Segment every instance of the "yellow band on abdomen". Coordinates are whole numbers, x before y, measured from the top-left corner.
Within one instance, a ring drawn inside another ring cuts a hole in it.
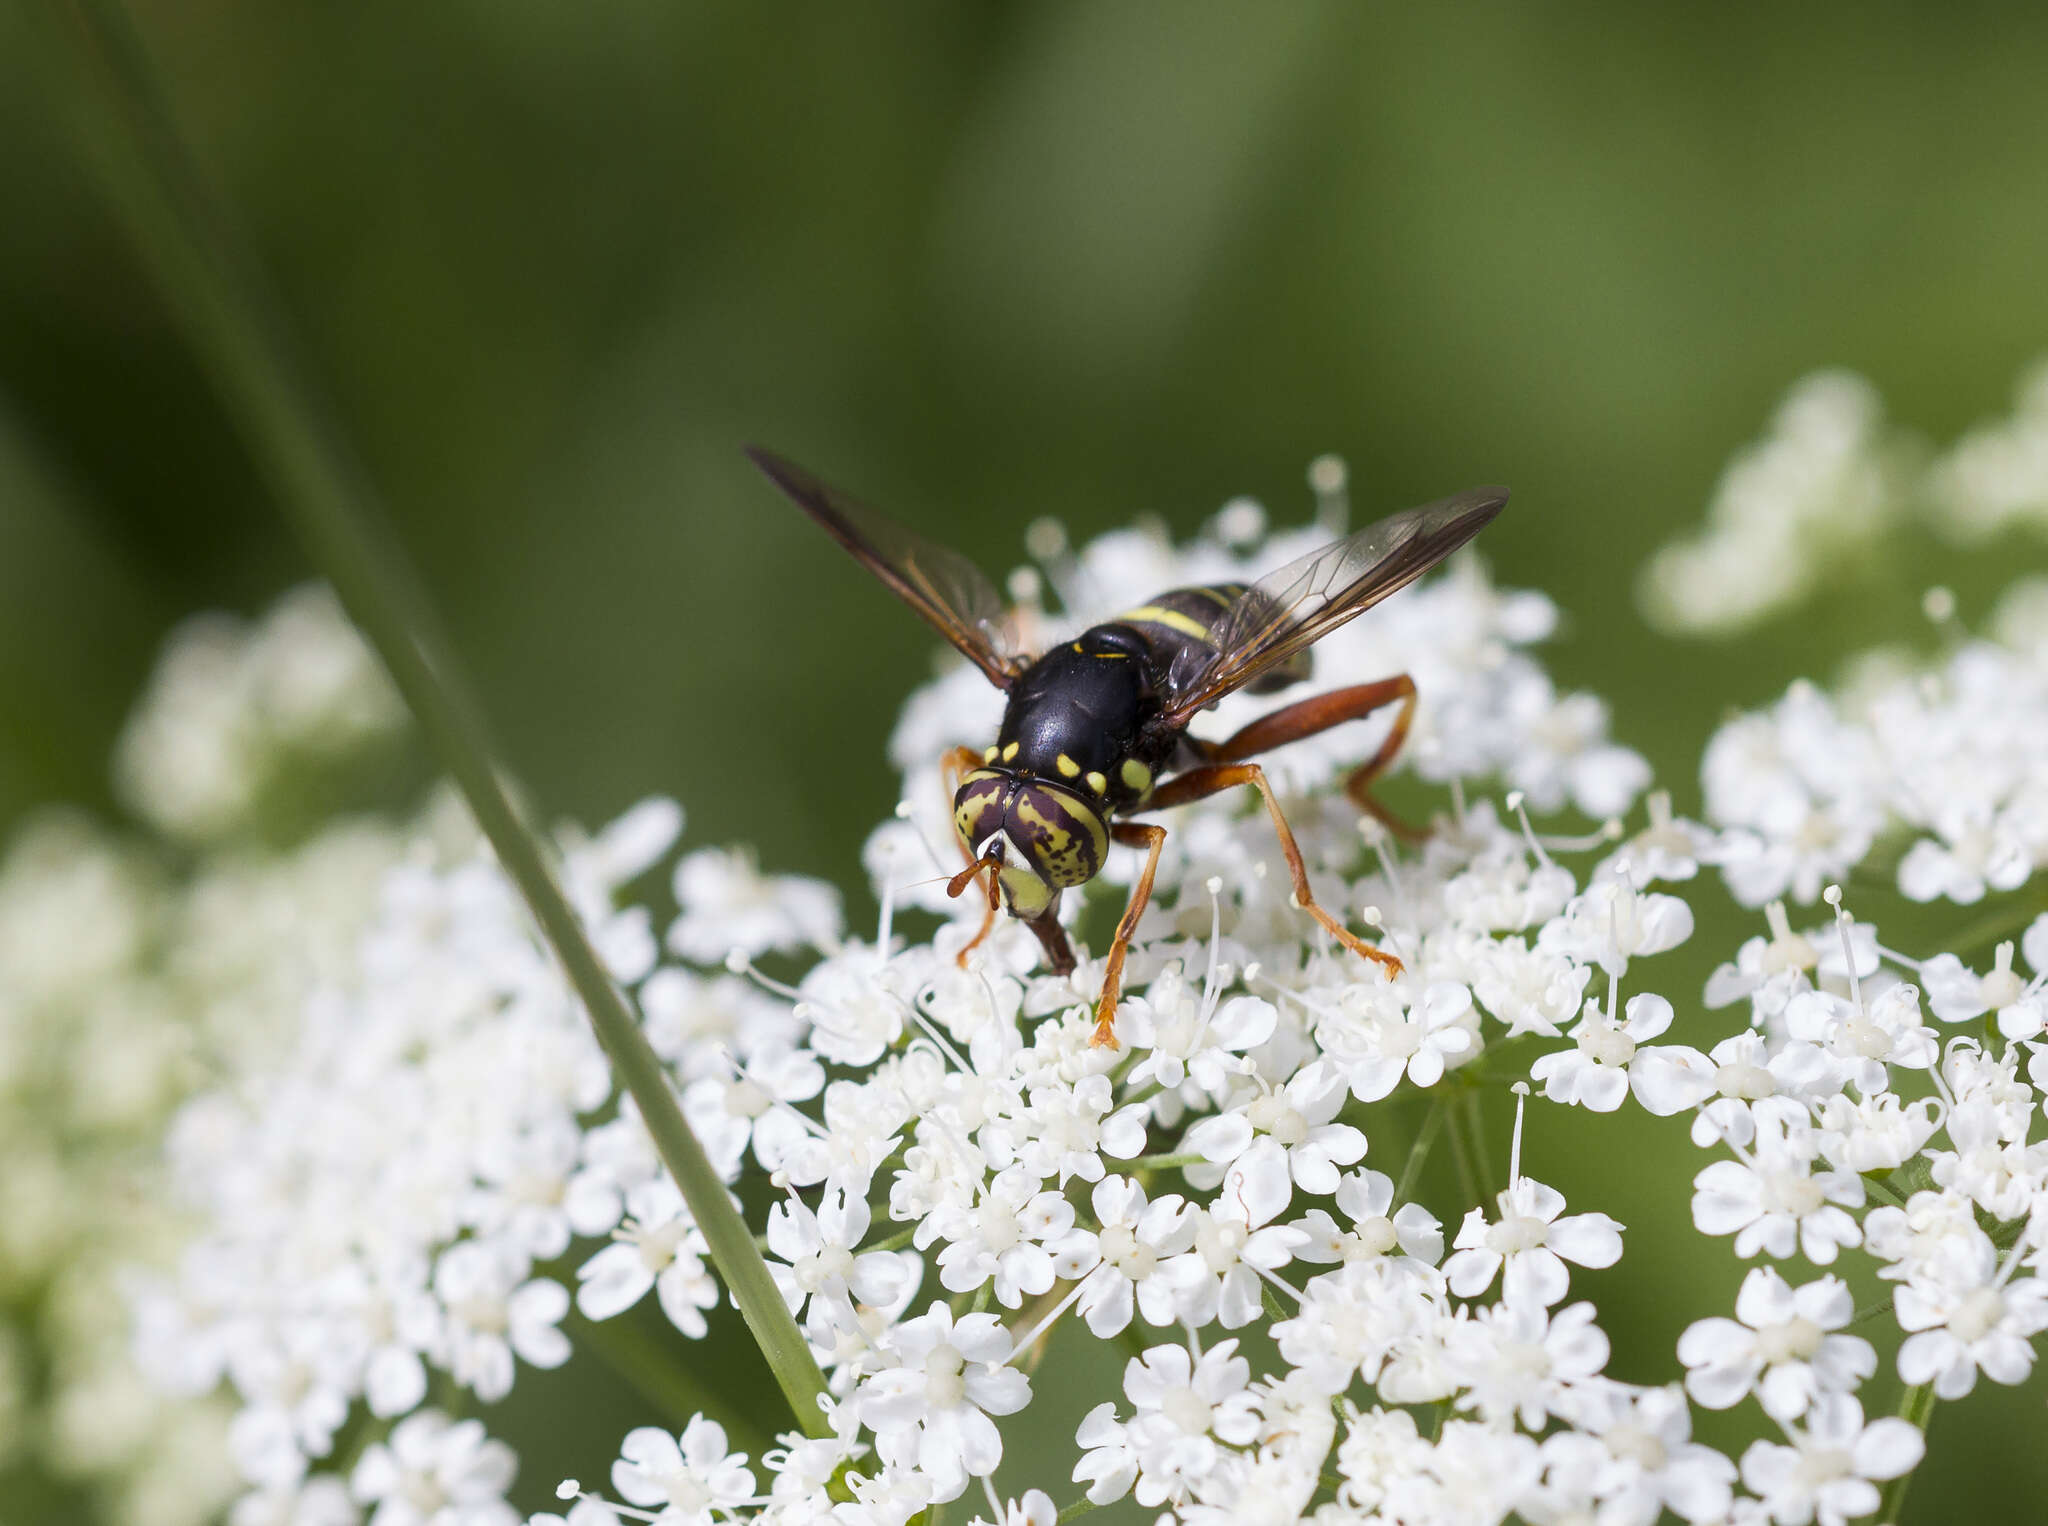
[[[1161,624],[1193,638],[1208,643],[1209,627],[1179,611],[1156,605],[1149,605],[1126,612],[1118,617],[1122,621],[1141,622]]]

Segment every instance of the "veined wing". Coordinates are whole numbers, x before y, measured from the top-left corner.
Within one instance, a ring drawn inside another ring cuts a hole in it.
[[[1199,711],[1305,649],[1364,610],[1407,585],[1470,540],[1498,514],[1508,499],[1506,488],[1480,488],[1396,514],[1280,568],[1246,590],[1211,626],[1207,649],[1190,649],[1167,677],[1166,721],[1184,727]]]
[[[968,558],[927,540],[826,483],[785,458],[763,448],[750,446],[745,452],[775,484],[886,585],[973,662],[999,687],[1007,689],[1028,664],[1027,658],[1011,649],[1005,634],[1005,602],[991,582]]]

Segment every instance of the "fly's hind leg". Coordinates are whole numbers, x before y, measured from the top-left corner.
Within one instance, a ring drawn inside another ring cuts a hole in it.
[[[1130,941],[1149,901],[1160,856],[1168,834],[1164,828],[1153,824],[1119,822],[1111,825],[1111,836],[1119,844],[1146,848],[1147,856],[1134,890],[1116,930],[1107,960],[1101,996],[1097,1008],[1097,1026],[1090,1044],[1115,1049],[1118,1045],[1114,1033],[1114,1019],[1119,999],[1122,973]]]
[[[1373,755],[1350,773],[1344,787],[1352,802],[1407,842],[1424,840],[1427,832],[1399,819],[1372,797],[1371,787],[1392,763],[1406,739],[1416,708],[1416,688],[1410,676],[1403,674],[1383,681],[1347,687],[1297,702],[1256,720],[1210,750],[1213,763],[1235,762],[1321,732],[1346,721],[1363,718],[1391,703],[1399,703],[1391,728]]]
[[[1256,763],[1221,763],[1195,768],[1162,784],[1151,797],[1147,808],[1163,808],[1195,801],[1247,783],[1258,790],[1273,822],[1291,877],[1294,901],[1348,949],[1384,968],[1391,977],[1402,972],[1401,960],[1353,935],[1342,923],[1314,900],[1303,857],[1262,768]],[[1142,888],[1149,893],[1149,872]],[[1127,912],[1127,922],[1136,920]]]
[[[942,775],[947,793],[946,805],[948,816],[952,815],[953,799],[965,774],[981,764],[981,755],[968,746],[958,746],[948,751],[941,762]],[[966,969],[969,955],[992,933],[999,904],[998,877],[995,868],[990,867],[987,904],[982,923],[976,934],[955,956],[958,967]],[[980,866],[975,859],[972,846],[960,839],[957,830],[954,835],[959,842],[967,869],[948,884],[949,894],[956,897],[962,893]]]

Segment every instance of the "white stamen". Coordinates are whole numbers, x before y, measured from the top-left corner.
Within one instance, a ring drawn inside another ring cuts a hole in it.
[[[1552,861],[1534,832],[1525,808],[1525,796],[1523,791],[1513,790],[1505,798],[1505,803],[1511,813],[1517,817],[1528,845],[1540,864],[1546,867],[1552,867]]]
[[[934,1044],[956,1071],[963,1073],[972,1073],[972,1067],[957,1052],[940,1029],[922,1011],[917,1000],[913,1000],[908,1007],[912,1020]],[[929,987],[918,992],[919,998],[928,993]]]
[[[1255,1271],[1271,1285],[1287,1293],[1298,1305],[1304,1302],[1302,1293],[1269,1269],[1260,1267],[1254,1267]]]
[[[1527,1082],[1517,1081],[1511,1088],[1517,1098],[1515,1123],[1511,1144],[1510,1177],[1509,1186],[1511,1193],[1518,1188],[1521,1180],[1521,1157],[1526,1103],[1531,1090]]]
[[[1376,839],[1369,838],[1382,871],[1394,895],[1397,914],[1407,917],[1405,908],[1407,901],[1404,887],[1395,865],[1395,855],[1389,851],[1390,834],[1381,826]],[[1375,820],[1373,826],[1380,827]]]
[[[1065,527],[1057,519],[1047,516],[1034,520],[1025,531],[1024,543],[1028,554],[1038,561],[1047,562],[1059,557],[1068,549],[1069,541]]]
[[[1005,1360],[1006,1364],[1014,1362],[1031,1348],[1045,1331],[1072,1306],[1106,1263],[1101,1263],[1076,1282],[1059,1303],[1024,1336],[1016,1340],[1011,1353]]]
[[[893,875],[884,878],[877,929],[876,949],[878,969],[886,966],[889,956],[896,888]]]
[[[742,976],[767,991],[801,1005],[807,1005],[802,993],[796,988],[769,977],[755,967],[750,957],[742,949],[736,949],[727,957],[726,966],[730,972]]]
[[[1609,842],[1617,841],[1627,833],[1625,827],[1619,818],[1610,817],[1595,831],[1579,836],[1552,834],[1541,836],[1538,840],[1547,848],[1562,852],[1586,852]]]
[[[1349,519],[1348,488],[1348,466],[1343,458],[1333,453],[1326,453],[1315,458],[1308,468],[1308,483],[1317,500],[1317,517],[1320,529],[1333,536],[1343,534]]]
[[[1850,936],[1853,919],[1843,906],[1843,893],[1839,885],[1830,885],[1823,891],[1823,897],[1834,910],[1847,969],[1852,996],[1860,1014],[1867,1017]]]
[[[1209,1020],[1213,1013],[1219,989],[1220,905],[1221,879],[1213,876],[1205,883],[1212,902],[1212,926],[1201,1006],[1202,1020],[1197,1033],[1197,1043],[1206,1030]]]

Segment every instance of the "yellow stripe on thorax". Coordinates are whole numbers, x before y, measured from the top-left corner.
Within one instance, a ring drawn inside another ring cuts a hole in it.
[[[1119,620],[1160,624],[1198,640],[1208,641],[1209,627],[1179,611],[1156,605],[1147,605],[1118,616]]]

